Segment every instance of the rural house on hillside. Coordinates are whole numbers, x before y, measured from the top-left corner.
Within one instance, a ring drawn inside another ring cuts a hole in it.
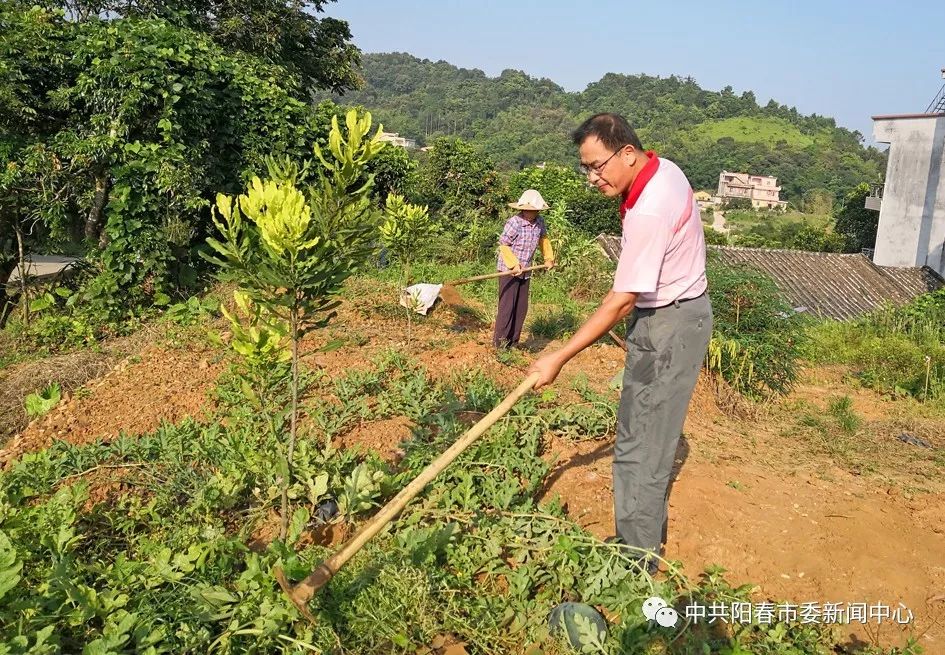
[[[717,192],[717,197],[722,201],[734,199],[750,199],[753,208],[786,208],[788,202],[780,200],[781,187],[777,183],[777,177],[731,172],[723,170],[720,174]]]

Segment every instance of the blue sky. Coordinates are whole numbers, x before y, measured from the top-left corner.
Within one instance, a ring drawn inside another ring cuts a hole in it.
[[[753,90],[762,105],[771,98],[805,112],[835,117],[840,125],[860,131],[872,143],[872,115],[923,112],[943,83],[939,70],[945,66],[945,1],[890,2],[822,0],[736,2],[724,0],[642,2],[531,0],[399,0],[392,2],[341,0],[327,6],[326,14],[349,21],[356,44],[365,52],[407,52],[422,58],[447,61],[463,68],[478,68],[492,77],[511,67],[537,77],[547,77],[573,92],[609,73],[693,76],[702,87],[716,91],[729,84],[738,92]]]

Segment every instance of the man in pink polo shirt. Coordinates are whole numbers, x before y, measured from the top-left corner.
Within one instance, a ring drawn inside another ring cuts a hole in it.
[[[562,348],[537,360],[529,371],[542,374],[535,388],[551,384],[568,361],[633,312],[628,325],[627,352],[619,410],[613,468],[616,539],[629,547],[651,574],[658,566],[652,555],[658,555],[665,539],[669,483],[677,445],[712,330],[712,310],[706,291],[704,236],[698,206],[687,178],[676,164],[644,149],[634,131],[621,115],[606,113],[590,117],[572,134],[588,181],[607,197],[621,196],[622,248],[612,288],[592,315]]]

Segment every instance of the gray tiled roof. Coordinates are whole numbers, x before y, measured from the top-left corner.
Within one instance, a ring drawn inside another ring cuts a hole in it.
[[[730,265],[751,265],[770,276],[787,301],[794,307],[805,307],[807,312],[819,316],[841,320],[853,318],[868,312],[886,303],[898,305],[905,303],[919,295],[943,287],[945,281],[928,267],[879,267],[862,254],[825,253],[791,250],[721,246],[706,246],[710,253],[715,253],[723,263]],[[609,258],[616,261],[620,252],[620,237],[600,235],[597,241]]]

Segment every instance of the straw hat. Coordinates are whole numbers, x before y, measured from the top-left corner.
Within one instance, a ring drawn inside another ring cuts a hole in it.
[[[521,196],[517,202],[508,204],[512,209],[522,210],[544,211],[550,208],[537,190],[531,189],[527,189]]]

